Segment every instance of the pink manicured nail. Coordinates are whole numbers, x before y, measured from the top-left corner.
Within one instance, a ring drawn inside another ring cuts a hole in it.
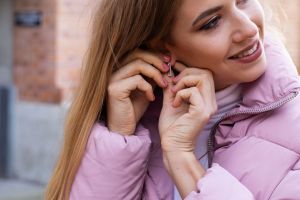
[[[163,66],[164,70],[168,71],[169,70],[169,66],[165,63],[163,63]]]
[[[178,80],[178,76],[174,77],[173,78],[173,82],[177,82]]]
[[[155,96],[153,95],[152,97],[152,101],[155,101]]]
[[[173,77],[171,78],[173,82],[177,81],[174,79],[177,77]]]
[[[176,88],[174,87],[172,87],[171,90],[173,93],[176,93]]]

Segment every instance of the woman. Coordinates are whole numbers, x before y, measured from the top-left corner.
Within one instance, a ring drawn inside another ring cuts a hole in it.
[[[148,199],[153,200],[162,199],[300,199],[300,139],[299,135],[300,125],[296,123],[300,118],[300,114],[295,109],[300,103],[300,82],[294,66],[281,43],[266,34],[263,10],[258,0],[104,0],[95,18],[92,40],[89,50],[86,67],[79,93],[71,107],[66,126],[65,144],[58,164],[48,187],[46,199]]]

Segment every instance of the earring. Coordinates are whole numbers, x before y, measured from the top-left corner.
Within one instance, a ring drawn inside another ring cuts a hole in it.
[[[172,65],[170,61],[167,65],[168,65],[169,69],[168,76],[170,77],[174,77],[174,74],[172,70]]]

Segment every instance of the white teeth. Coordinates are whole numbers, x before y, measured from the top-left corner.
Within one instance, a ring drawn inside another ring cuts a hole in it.
[[[253,47],[252,49],[245,51],[235,57],[240,58],[241,58],[252,55],[258,48],[258,43],[256,43]]]

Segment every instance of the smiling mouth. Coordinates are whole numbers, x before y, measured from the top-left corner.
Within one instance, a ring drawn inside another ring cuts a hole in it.
[[[256,43],[250,46],[238,53],[233,56],[229,57],[229,59],[240,59],[248,57],[252,55],[258,50],[259,46],[259,41],[256,41],[258,42],[254,42]]]

